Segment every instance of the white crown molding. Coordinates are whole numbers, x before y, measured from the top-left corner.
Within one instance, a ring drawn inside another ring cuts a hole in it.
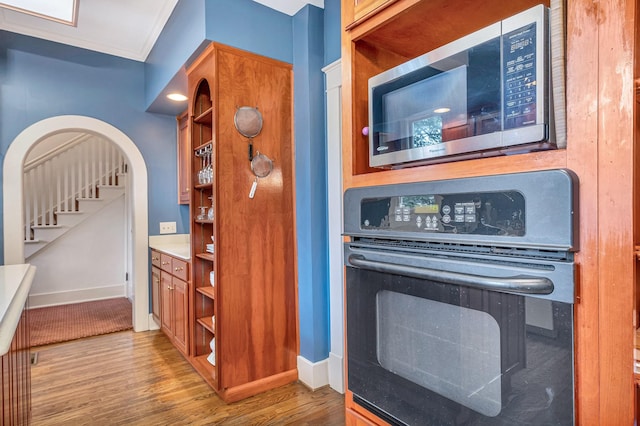
[[[324,8],[324,0],[311,0],[307,1],[303,0],[252,0],[254,1],[276,10],[283,13],[293,16],[301,9],[306,5],[309,4],[316,6],[320,8]]]
[[[108,2],[80,3],[77,26],[73,27],[16,11],[0,8],[0,29],[29,36],[82,48],[142,62],[146,59],[172,12],[178,0],[137,0],[133,2],[126,0],[112,0]]]

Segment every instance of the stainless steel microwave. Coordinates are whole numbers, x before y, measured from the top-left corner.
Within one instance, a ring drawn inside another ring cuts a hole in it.
[[[375,167],[399,167],[455,160],[473,157],[505,154],[555,148],[553,122],[551,110],[548,7],[538,5],[459,39],[375,76],[369,79],[369,122],[370,166]]]

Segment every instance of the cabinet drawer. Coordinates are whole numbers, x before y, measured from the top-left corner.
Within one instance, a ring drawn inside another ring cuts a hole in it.
[[[161,266],[160,264],[161,269],[172,274],[173,274],[172,265],[172,257],[166,254],[162,253],[160,255],[161,262]]]
[[[160,257],[161,257],[160,253],[154,250],[152,250],[151,253],[151,259],[152,265],[157,267],[160,268],[161,266],[161,261]]]
[[[176,277],[184,281],[188,281],[189,275],[188,266],[187,262],[176,258],[172,258],[172,269],[171,273]]]

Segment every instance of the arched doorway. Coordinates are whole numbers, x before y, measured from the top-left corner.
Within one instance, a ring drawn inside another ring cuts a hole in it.
[[[24,263],[23,222],[23,168],[25,159],[30,149],[42,140],[50,136],[61,132],[76,131],[95,134],[111,141],[122,151],[130,168],[130,177],[129,181],[132,236],[132,266],[131,277],[134,291],[133,312],[133,326],[135,331],[149,330],[148,249],[148,216],[147,171],[143,157],[134,143],[122,132],[109,124],[91,117],[69,115],[49,118],[38,122],[25,129],[17,136],[9,147],[5,156],[3,171],[3,192],[4,250],[5,264],[15,264]]]

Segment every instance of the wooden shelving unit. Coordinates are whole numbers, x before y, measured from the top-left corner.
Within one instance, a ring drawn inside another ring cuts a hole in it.
[[[293,209],[292,71],[290,65],[213,42],[187,70],[190,101],[192,165],[191,220],[192,297],[190,303],[191,348],[189,358],[194,367],[226,402],[232,402],[297,379],[296,359],[298,351]],[[254,198],[248,196],[254,177],[247,154],[249,141],[235,129],[234,116],[239,106],[257,106],[264,117],[263,131],[253,139],[254,147],[274,161],[273,175],[261,179]],[[211,167],[211,180],[202,181],[199,177],[203,167]],[[201,206],[213,208],[213,218],[201,216]],[[215,362],[210,362],[210,341],[215,338]],[[210,275],[213,271],[216,286],[211,286]],[[213,243],[214,253],[207,251],[207,245]]]

